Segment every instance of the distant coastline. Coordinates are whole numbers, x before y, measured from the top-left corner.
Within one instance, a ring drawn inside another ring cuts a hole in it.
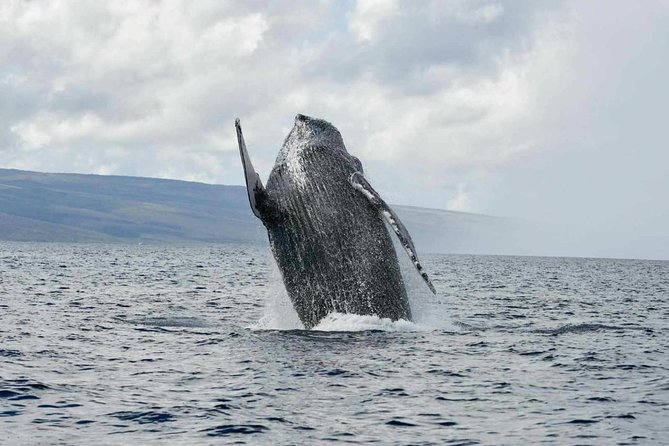
[[[107,175],[35,172],[12,169],[0,169],[0,240],[60,242],[186,242],[267,244],[266,234],[261,224],[252,214],[248,205],[245,188],[241,186],[217,185],[186,181],[154,178]],[[431,233],[462,218],[473,223],[481,218],[492,221],[496,217],[406,206],[395,206],[410,226],[416,226],[424,233],[426,229]],[[441,238],[446,236],[445,231],[438,230]],[[419,234],[416,240],[420,247],[422,238]]]
[[[244,186],[217,185],[168,179],[107,175],[35,172],[12,169],[0,169],[0,241],[135,243],[230,243],[268,245],[265,227],[251,214]],[[617,253],[601,253],[588,248],[585,242],[567,228],[510,218],[418,207],[393,205],[412,235],[419,253],[430,253],[555,256],[570,257],[617,257]]]

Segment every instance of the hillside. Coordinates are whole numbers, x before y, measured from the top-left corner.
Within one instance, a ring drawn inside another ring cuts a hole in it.
[[[0,240],[72,242],[204,242],[219,243],[232,242],[266,244],[266,234],[260,222],[251,214],[244,187],[206,184],[182,181],[135,177],[42,173],[5,169],[0,169]],[[417,246],[423,252],[494,253],[527,253],[518,235],[528,232],[519,223],[511,220],[474,214],[401,206],[394,206],[413,236]]]
[[[181,181],[131,177],[41,173],[0,169],[0,239],[34,241],[199,241],[210,242],[262,242],[264,235],[260,226],[249,210],[244,188],[237,186],[221,186]]]

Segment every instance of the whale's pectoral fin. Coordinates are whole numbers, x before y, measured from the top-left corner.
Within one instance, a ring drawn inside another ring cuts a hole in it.
[[[359,191],[375,206],[390,225],[393,230],[398,237],[402,245],[412,261],[416,269],[428,286],[432,292],[436,294],[436,291],[427,274],[423,269],[418,257],[412,240],[410,234],[397,215],[385,202],[367,181],[364,177],[361,172],[355,172],[350,176],[349,181],[355,189]]]
[[[268,205],[267,201],[267,193],[258,174],[255,170],[248,154],[239,119],[235,119],[235,123],[236,131],[240,154],[245,176],[248,197],[251,208],[255,216],[263,220],[267,217],[266,209]]]

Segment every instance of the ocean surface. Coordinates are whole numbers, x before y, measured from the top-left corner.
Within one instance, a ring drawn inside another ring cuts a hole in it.
[[[416,322],[381,320],[377,318],[332,314],[313,331],[301,330],[266,248],[230,245],[190,246],[0,243],[0,444],[45,444],[308,444],[458,445],[481,444],[669,444],[669,261],[448,255],[422,255],[423,263],[439,293],[434,297],[404,263]]]

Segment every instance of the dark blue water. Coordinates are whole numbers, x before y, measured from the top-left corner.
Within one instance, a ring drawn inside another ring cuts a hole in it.
[[[334,314],[315,331],[285,330],[298,325],[262,249],[242,246],[131,246],[0,243],[0,443],[5,444],[351,444],[669,444],[669,262],[621,260],[433,255],[422,257],[439,294],[435,299],[415,288],[411,299],[417,316],[416,324]]]

